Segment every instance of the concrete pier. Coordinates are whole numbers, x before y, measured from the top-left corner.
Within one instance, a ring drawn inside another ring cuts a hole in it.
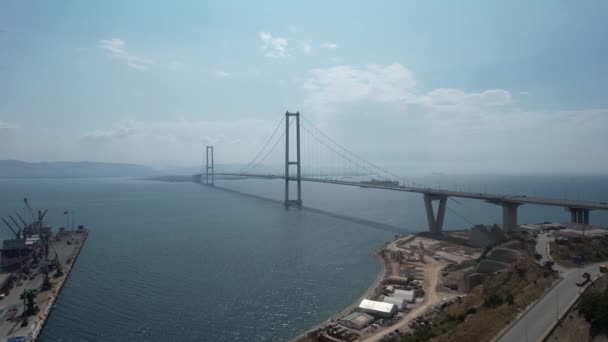
[[[66,231],[56,234],[50,241],[51,249],[56,252],[64,274],[58,276],[54,276],[55,271],[52,272],[50,280],[52,287],[47,290],[42,290],[43,276],[39,269],[32,270],[29,276],[15,280],[12,288],[6,293],[6,297],[2,300],[3,312],[0,321],[0,335],[4,338],[19,336],[27,337],[27,341],[35,341],[38,337],[65,283],[71,272],[73,266],[88,235],[87,229],[80,231]],[[27,317],[28,324],[22,327],[23,300],[19,297],[25,289],[37,289],[38,293],[35,299],[35,304],[39,307],[39,311],[34,315]],[[6,314],[13,308],[18,311],[12,319],[6,319]]]
[[[499,203],[503,209],[503,232],[512,232],[518,228],[517,219],[517,209],[522,204],[516,203],[506,202]]]
[[[571,222],[575,223],[588,225],[590,221],[589,220],[589,216],[590,209],[584,208],[580,208],[570,207],[566,209],[569,210],[571,214]]]
[[[424,199],[427,218],[429,229],[430,232],[435,235],[440,235],[442,232],[447,202],[447,196],[443,195],[436,195],[425,193],[424,195]],[[437,215],[435,215],[434,210],[432,202],[439,199],[439,206],[437,211]]]

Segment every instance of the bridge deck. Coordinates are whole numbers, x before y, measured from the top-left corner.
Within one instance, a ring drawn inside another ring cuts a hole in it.
[[[536,197],[529,197],[525,195],[508,195],[479,193],[455,191],[427,188],[403,186],[385,186],[351,181],[337,180],[307,177],[301,177],[301,181],[323,183],[379,189],[397,191],[409,192],[441,196],[482,200],[493,203],[535,204],[540,205],[557,206],[569,208],[574,208],[600,210],[608,210],[608,203],[604,202],[596,202]],[[215,173],[215,176],[226,176],[255,178],[274,179],[286,179],[283,175],[242,174],[242,173]],[[290,180],[296,180],[296,178],[290,178]]]

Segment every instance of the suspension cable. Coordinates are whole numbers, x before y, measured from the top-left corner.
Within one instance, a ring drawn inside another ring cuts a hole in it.
[[[240,173],[244,173],[244,171],[250,168],[250,167],[262,153],[274,137],[281,125],[285,117],[283,116],[279,121],[271,136],[270,137],[263,146],[261,150],[260,149],[258,153],[253,159],[253,160],[248,163],[248,165],[243,168]]]
[[[304,116],[301,117],[312,127],[331,142],[336,145],[347,153],[354,157],[371,166],[389,175],[398,179],[402,179],[402,177],[398,176],[387,170],[368,161],[362,158],[356,154],[347,149],[346,148],[335,141],[321,130],[318,128],[309,120]]]

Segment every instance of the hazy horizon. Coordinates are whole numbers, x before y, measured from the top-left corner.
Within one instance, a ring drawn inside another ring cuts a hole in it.
[[[299,4],[272,1],[251,3],[185,1],[167,6],[155,1],[106,1],[99,3],[4,3],[0,18],[0,159],[131,163],[159,168],[189,168],[201,166],[205,145],[214,144],[217,164],[247,164],[262,146],[286,110],[301,112],[338,142],[372,162],[398,173],[428,174],[433,173],[571,173],[608,174],[608,158],[603,158],[608,141],[608,99],[605,94],[608,71],[608,27],[603,23],[608,11],[607,2],[559,3],[549,1],[494,3],[427,3],[398,1],[331,3],[316,1]]]

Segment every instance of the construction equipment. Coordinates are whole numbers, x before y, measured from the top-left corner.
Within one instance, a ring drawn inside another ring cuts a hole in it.
[[[19,233],[15,231],[7,221],[3,218],[2,219],[7,227],[8,227],[10,231],[11,229],[11,233],[12,231],[14,235],[15,233],[15,235],[18,240],[19,236]]]
[[[19,239],[23,237],[24,239],[25,237],[25,225],[24,227],[20,227],[18,223],[13,217],[9,215],[9,217],[11,220],[15,225],[18,229],[18,235],[16,235],[16,238]]]
[[[26,227],[28,227],[28,225],[18,212],[15,213],[23,225],[25,230]]]
[[[24,214],[25,218],[33,222],[35,219],[34,215],[34,211],[32,207],[30,205],[27,198],[24,198]]]
[[[56,273],[55,276],[58,277],[62,276],[63,274],[63,272],[62,267],[57,253],[55,250],[55,255],[54,264],[56,269]]]

